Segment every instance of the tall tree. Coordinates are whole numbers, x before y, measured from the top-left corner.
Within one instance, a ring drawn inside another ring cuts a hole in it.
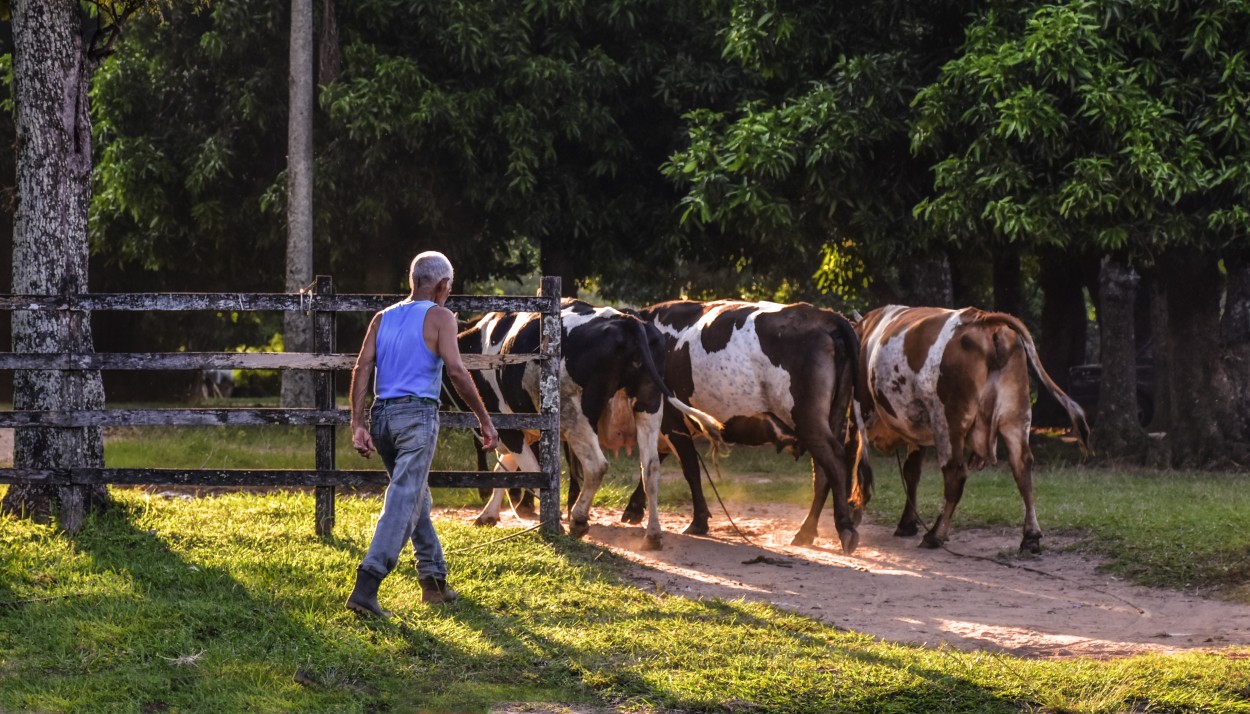
[[[314,100],[313,13],[312,0],[291,0],[289,43],[289,98],[287,170],[286,174],[287,204],[286,291],[292,293],[309,288],[313,278],[313,112]],[[281,403],[285,406],[313,406],[312,372],[302,370],[288,370],[283,373]],[[284,315],[284,346],[288,352],[310,352],[312,348],[312,316],[296,311]]]
[[[88,219],[93,161],[89,92],[91,75],[124,21],[139,6],[120,3],[82,5],[74,0],[19,0],[11,4],[14,42],[14,97],[16,109],[18,200],[14,231],[13,292],[21,294],[71,296],[88,291]],[[24,370],[14,376],[14,409],[65,411],[104,408],[104,393],[99,372]],[[98,427],[17,429],[13,464],[17,467],[101,466],[103,462],[103,435]],[[89,311],[64,311],[15,311],[12,318],[14,351],[26,353],[90,353],[94,349]],[[108,492],[101,485],[91,488],[14,485],[8,491],[0,507],[6,513],[49,516],[59,504],[62,528],[76,533],[87,508],[107,504]]]

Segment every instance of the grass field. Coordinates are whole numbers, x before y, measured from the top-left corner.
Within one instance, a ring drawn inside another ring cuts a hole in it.
[[[115,489],[118,506],[71,540],[45,525],[9,519],[0,520],[0,712],[486,711],[499,702],[560,702],[625,711],[679,710],[749,712],[1250,711],[1250,651],[1094,660],[1042,661],[884,643],[774,608],[742,601],[694,600],[638,591],[622,578],[622,563],[603,549],[564,537],[541,539],[535,535],[487,545],[501,534],[449,520],[439,523],[445,546],[456,558],[456,585],[466,600],[440,610],[406,606],[395,623],[364,622],[341,607],[379,507],[376,497],[340,497],[335,538],[319,539],[311,533],[312,496],[301,493],[229,493],[210,498],[167,498],[139,489]],[[1250,498],[1245,477],[1202,473],[1153,473],[1075,465],[1075,448],[1043,438],[1039,444],[1038,512],[1045,530],[1080,532],[1083,547],[1106,555],[1116,570],[1143,583],[1209,590],[1245,600],[1250,576]],[[234,432],[180,429],[111,433],[105,460],[112,466],[311,466],[312,431],[267,428]],[[740,448],[726,459],[718,483],[726,500],[804,502],[810,498],[806,463]],[[1010,475],[998,470],[973,475],[954,527],[1019,523],[1021,506]],[[877,456],[877,490],[869,516],[890,523],[902,507],[893,459]],[[633,484],[636,461],[616,460],[599,504],[623,505]],[[408,562],[386,581],[388,603],[415,602],[420,592]],[[442,468],[471,468],[463,433],[444,444]],[[922,514],[930,518],[940,505],[939,477],[929,468],[922,486]],[[688,492],[668,463],[664,507],[686,509]],[[475,492],[448,489],[434,496],[440,505],[477,505]],[[358,468],[364,463],[341,441],[340,466]]]

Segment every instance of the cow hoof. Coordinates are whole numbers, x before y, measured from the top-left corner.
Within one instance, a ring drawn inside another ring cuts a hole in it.
[[[584,537],[589,531],[589,524],[587,519],[582,521],[573,521],[570,525],[570,535],[577,538]]]
[[[537,511],[532,506],[526,506],[515,507],[516,514],[518,517],[526,520],[536,520],[538,516]]]
[[[660,536],[647,535],[643,538],[641,549],[643,551],[658,551],[663,549],[663,545]]]
[[[681,533],[688,535],[703,536],[708,534],[709,530],[708,526],[706,522],[701,523],[693,522],[685,528]]]
[[[893,535],[897,537],[911,537],[916,535],[919,531],[918,527],[915,523],[909,524],[900,523],[894,532]]]
[[[1024,537],[1020,546],[1020,553],[1040,554],[1042,552],[1041,541],[1041,534],[1029,534]]]
[[[859,540],[859,536],[857,532],[853,530],[846,530],[838,532],[840,539],[843,552],[847,555],[851,555],[857,547]]]
[[[789,545],[800,546],[809,546],[814,542],[815,538],[814,534],[802,531],[798,531],[793,537]]]
[[[498,525],[499,518],[496,516],[479,515],[474,522],[475,526],[484,527],[492,527]]]
[[[942,548],[944,545],[944,540],[937,537],[930,533],[926,533],[921,542],[919,547],[934,549]]]
[[[644,515],[643,511],[627,508],[622,512],[621,521],[623,523],[636,525],[641,523]]]

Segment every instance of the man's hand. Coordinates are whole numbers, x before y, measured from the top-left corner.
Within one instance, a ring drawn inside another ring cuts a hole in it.
[[[488,419],[481,423],[481,434],[483,445],[483,449],[487,451],[494,450],[499,444],[499,437],[498,432],[491,421]]]
[[[376,450],[370,434],[367,428],[363,427],[356,427],[353,431],[353,446],[362,457],[369,458],[371,453]]]

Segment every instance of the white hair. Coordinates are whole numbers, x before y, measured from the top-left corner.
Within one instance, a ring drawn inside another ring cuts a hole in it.
[[[409,274],[412,288],[427,285],[435,285],[443,279],[453,280],[454,276],[454,269],[449,259],[442,252],[432,251],[427,251],[419,254],[412,261]]]

